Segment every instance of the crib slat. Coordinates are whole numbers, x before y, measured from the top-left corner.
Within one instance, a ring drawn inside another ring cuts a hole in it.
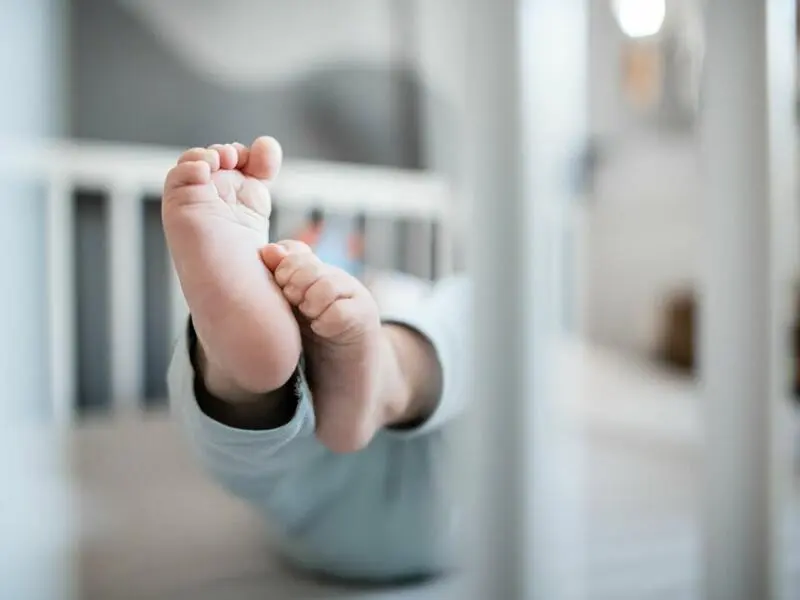
[[[474,402],[466,413],[464,442],[454,452],[462,494],[473,499],[469,516],[471,535],[466,553],[469,586],[463,595],[476,598],[556,600],[584,598],[583,527],[579,482],[583,479],[581,453],[561,397],[561,383],[581,374],[574,362],[562,371],[565,343],[557,324],[556,289],[559,272],[552,269],[552,248],[561,234],[553,229],[550,213],[567,205],[572,193],[563,174],[571,158],[567,149],[586,134],[586,101],[588,0],[470,0],[461,10],[467,16],[465,40],[481,38],[482,45],[465,44],[469,75],[462,90],[470,126],[464,128],[464,175],[470,238],[465,245],[473,285],[471,387]],[[559,69],[552,68],[552,47],[559,47]]]
[[[110,313],[111,383],[112,405],[116,412],[134,412],[138,409],[142,393],[143,357],[143,321],[141,293],[144,278],[142,261],[143,219],[142,193],[135,185],[119,184],[111,187],[109,195],[109,241],[110,249],[109,272],[111,309]]]
[[[794,1],[731,0],[709,3],[707,14],[707,51],[700,128],[706,187],[703,197],[704,251],[701,297],[700,331],[702,400],[706,446],[703,534],[704,597],[708,600],[798,599],[797,591],[785,587],[787,568],[783,546],[794,470],[790,452],[789,362],[787,336],[792,318],[791,291],[797,271],[795,170],[796,20]]]
[[[76,394],[75,313],[74,264],[74,208],[72,183],[65,177],[53,177],[48,184],[46,214],[47,242],[49,332],[50,366],[51,379],[50,384],[52,418],[57,426],[67,426],[74,420]]]

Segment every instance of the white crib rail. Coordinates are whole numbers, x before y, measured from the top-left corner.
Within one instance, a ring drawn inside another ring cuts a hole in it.
[[[47,218],[51,390],[53,415],[57,423],[65,425],[73,421],[76,409],[77,381],[76,330],[75,319],[74,192],[79,189],[100,190],[106,193],[109,208],[108,237],[110,248],[109,267],[111,396],[113,414],[137,413],[143,394],[144,366],[143,311],[141,289],[144,279],[142,244],[144,211],[142,204],[146,199],[160,196],[165,175],[181,150],[158,147],[132,146],[90,142],[59,141],[15,153],[19,161],[15,166],[45,180],[48,187]],[[328,211],[424,220],[435,224],[439,231],[436,260],[441,273],[452,263],[450,242],[451,206],[449,188],[442,179],[428,173],[324,162],[287,160],[279,178],[271,189],[281,208],[306,209],[321,207]],[[187,311],[177,278],[170,264],[170,331],[177,336],[184,325]]]

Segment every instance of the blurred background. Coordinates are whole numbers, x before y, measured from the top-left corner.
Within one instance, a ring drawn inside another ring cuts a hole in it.
[[[464,91],[473,75],[464,48],[481,42],[466,35],[464,9],[454,0],[292,0],[228,0],[2,0],[0,25],[3,83],[0,111],[3,255],[6,342],[0,345],[5,395],[0,414],[0,531],[0,598],[400,598],[443,597],[448,581],[413,590],[354,590],[308,581],[285,571],[272,555],[257,518],[198,473],[166,411],[165,370],[186,315],[161,232],[159,194],[164,175],[182,148],[274,135],[283,144],[285,174],[275,186],[271,237],[312,239],[322,254],[365,280],[384,307],[418,301],[435,281],[466,268],[469,246],[464,141],[471,122]],[[581,459],[562,476],[574,481],[574,520],[582,525],[575,552],[582,597],[614,600],[699,598],[701,574],[700,481],[701,426],[697,343],[703,183],[698,127],[706,43],[703,0],[588,0],[585,4],[585,127],[567,149],[563,196],[569,199],[555,235],[560,306],[554,315],[571,344],[570,373],[581,372],[566,401]],[[786,520],[786,561],[800,590],[800,529],[796,516]],[[800,343],[784,357],[800,390]],[[800,340],[800,328],[791,327],[786,339]],[[481,197],[488,210],[503,202]]]

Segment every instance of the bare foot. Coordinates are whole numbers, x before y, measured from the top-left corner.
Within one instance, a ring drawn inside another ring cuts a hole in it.
[[[271,391],[281,387],[292,375],[300,355],[301,340],[297,324],[290,306],[264,266],[259,251],[267,241],[271,202],[266,183],[275,177],[280,167],[282,154],[279,144],[273,138],[261,137],[248,148],[240,144],[217,145],[189,150],[182,155],[166,179],[162,206],[163,223],[168,244],[205,358],[219,372],[225,373],[240,389],[256,393]]]
[[[369,291],[354,277],[339,268],[324,264],[303,242],[288,241],[266,246],[261,255],[288,301],[296,308],[307,362],[307,374],[314,399],[318,438],[330,449],[337,452],[351,452],[363,448],[373,436],[390,418],[380,400],[380,387],[382,383],[382,353],[389,351],[389,340],[382,334],[378,308]]]

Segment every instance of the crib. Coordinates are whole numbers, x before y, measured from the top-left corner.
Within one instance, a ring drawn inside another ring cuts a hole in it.
[[[76,329],[77,292],[76,273],[76,192],[89,190],[99,195],[105,208],[107,290],[102,290],[107,300],[106,322],[108,357],[109,418],[137,417],[144,409],[142,402],[144,370],[145,309],[140,291],[144,281],[145,258],[144,217],[146,208],[159,200],[165,174],[180,153],[179,149],[64,140],[33,148],[20,168],[26,168],[46,186],[46,226],[50,383],[50,402],[54,423],[67,427],[78,418],[77,361],[80,341]],[[318,209],[337,214],[354,214],[362,216],[365,264],[381,263],[387,268],[386,254],[400,256],[405,270],[431,280],[445,275],[453,269],[453,212],[450,188],[442,178],[430,173],[326,162],[287,160],[277,182],[273,185],[273,231],[286,215]],[[164,260],[169,274],[166,294],[169,336],[174,339],[186,322],[187,308],[167,252],[156,260]],[[414,223],[418,226],[402,245],[386,249],[385,225]]]

